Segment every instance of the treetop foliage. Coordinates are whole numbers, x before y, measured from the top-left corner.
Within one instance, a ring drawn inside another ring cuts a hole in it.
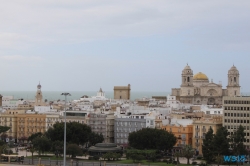
[[[208,163],[217,162],[217,164],[220,164],[222,160],[222,156],[227,155],[232,155],[236,156],[241,155],[246,155],[247,151],[244,145],[245,138],[244,127],[240,125],[236,131],[230,136],[229,135],[228,130],[224,127],[219,128],[216,133],[217,134],[213,134],[213,130],[210,128],[208,132],[206,133],[202,148],[203,156],[207,162]]]
[[[88,140],[88,136],[89,136],[91,132],[91,128],[85,124],[81,124],[76,122],[67,122],[66,127],[66,138],[67,142],[72,143],[78,144],[78,145],[86,143]],[[46,136],[52,141],[63,141],[64,139],[64,123],[58,123],[54,124],[53,128],[51,128],[46,132]]]
[[[91,145],[93,145],[97,143],[101,143],[104,139],[102,135],[98,134],[92,132],[90,127],[88,125],[75,122],[67,122],[66,125],[66,138],[67,142],[72,144],[83,145],[87,142],[90,142]],[[53,128],[48,129],[48,130],[45,134],[45,136],[51,140],[52,142],[57,141],[63,141],[64,139],[64,123],[57,123],[53,125]]]
[[[0,126],[0,134],[9,130],[10,128],[11,127],[4,126]]]
[[[129,144],[132,147],[141,150],[148,149],[165,150],[172,149],[172,147],[176,144],[177,140],[177,138],[171,133],[167,131],[159,129],[145,128],[140,130],[139,131],[130,133],[128,138]]]

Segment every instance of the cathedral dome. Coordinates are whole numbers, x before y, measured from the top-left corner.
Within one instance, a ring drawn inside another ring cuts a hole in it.
[[[198,73],[193,76],[193,80],[208,80],[208,78],[204,73],[200,72]]]

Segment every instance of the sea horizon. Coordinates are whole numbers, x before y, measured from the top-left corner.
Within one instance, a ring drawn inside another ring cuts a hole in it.
[[[15,100],[16,99],[33,100],[35,99],[36,91],[0,91],[0,94],[3,96],[13,96]],[[139,91],[131,91],[131,100],[140,99],[144,97],[150,98],[153,96],[165,96],[170,95],[170,92],[165,92]],[[64,92],[62,91],[42,91],[43,98],[44,100],[47,99],[48,101],[59,100],[64,100],[64,96],[63,96],[60,94]],[[98,91],[66,91],[72,95],[67,98],[70,101],[79,99],[84,95],[86,95],[90,97],[92,96],[96,96]],[[114,97],[114,92],[112,91],[105,91],[105,96],[110,99],[113,99]]]

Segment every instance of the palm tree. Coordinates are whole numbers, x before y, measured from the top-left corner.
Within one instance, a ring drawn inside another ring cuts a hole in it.
[[[179,152],[175,152],[174,156],[176,157],[176,162],[177,166],[179,166],[180,161],[179,163],[179,157],[181,157],[181,153],[178,151]]]
[[[182,156],[186,158],[187,158],[187,164],[189,165],[190,164],[190,160],[193,156],[194,154],[194,150],[191,145],[185,145],[182,150]]]

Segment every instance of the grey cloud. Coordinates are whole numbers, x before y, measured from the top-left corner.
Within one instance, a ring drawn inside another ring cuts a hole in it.
[[[150,1],[146,0],[140,1],[68,1],[43,1],[39,0],[33,1],[25,0],[20,3],[20,1],[6,1],[2,3],[0,20],[2,24],[0,30],[5,33],[18,33],[21,35],[27,35],[35,41],[35,38],[39,38],[38,42],[60,42],[90,40],[96,40],[105,38],[143,36],[154,35],[167,35],[180,32],[193,26],[203,24],[201,25],[214,24],[228,22],[237,19],[241,17],[248,18],[250,14],[250,6],[248,1],[172,1]],[[215,29],[218,27],[214,25]],[[213,31],[211,33],[217,33]]]

